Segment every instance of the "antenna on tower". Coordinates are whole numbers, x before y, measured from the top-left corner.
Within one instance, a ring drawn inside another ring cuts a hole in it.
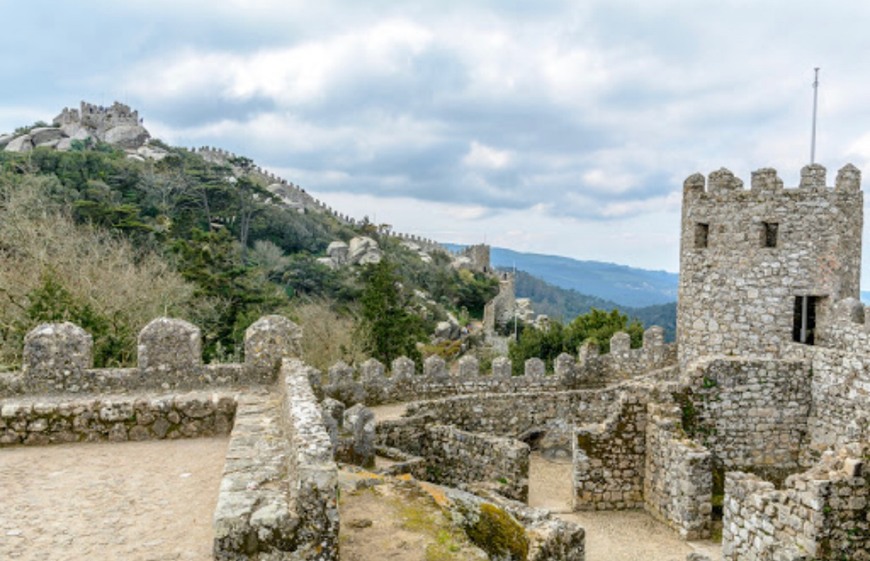
[[[817,113],[818,90],[819,82],[818,76],[820,68],[815,66],[815,79],[813,85],[814,90],[813,105],[812,130],[811,141],[811,156],[810,163],[815,164],[816,131]]]

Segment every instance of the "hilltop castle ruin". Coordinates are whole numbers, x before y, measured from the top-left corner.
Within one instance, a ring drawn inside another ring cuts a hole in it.
[[[684,183],[677,344],[665,344],[660,328],[647,329],[641,349],[631,349],[625,332],[613,336],[610,353],[601,356],[590,344],[557,358],[551,373],[538,358],[525,362],[523,376],[512,376],[508,359],[495,359],[488,373],[471,357],[461,358],[452,373],[438,356],[428,357],[421,367],[403,357],[386,366],[372,359],[355,367],[340,363],[323,374],[298,361],[299,326],[273,315],[251,325],[246,335],[244,364],[202,365],[199,329],[183,321],[160,318],[140,333],[138,367],[129,369],[92,369],[90,335],[70,324],[46,324],[27,335],[23,371],[0,375],[0,445],[33,445],[90,440],[155,439],[229,433],[230,447],[214,521],[216,559],[339,559],[336,460],[377,452],[397,462],[385,470],[471,491],[461,496],[466,513],[494,504],[524,527],[531,540],[529,559],[583,561],[584,530],[527,507],[530,448],[571,460],[574,510],[644,509],[687,540],[709,537],[717,523],[722,526],[722,556],[729,561],[870,560],[870,352],[870,325],[858,297],[862,220],[860,172],[850,165],[840,170],[833,187],[827,186],[824,167],[806,166],[799,187],[788,189],[770,168],[754,172],[749,190],[727,170],[689,177]],[[357,404],[408,403],[404,418],[367,425]]]

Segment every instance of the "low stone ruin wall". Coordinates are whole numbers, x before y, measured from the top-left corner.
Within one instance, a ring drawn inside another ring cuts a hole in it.
[[[302,558],[326,560],[338,559],[338,538],[339,524],[338,501],[338,469],[333,457],[332,443],[324,425],[320,408],[309,383],[307,366],[299,360],[285,358],[280,374],[279,386],[283,397],[283,421],[291,446],[287,473],[296,479],[289,484],[294,491],[301,522],[297,532],[301,541],[307,545],[305,549],[311,554]]]
[[[723,528],[723,561],[738,561],[756,559],[762,561],[794,561],[811,559],[829,561],[870,559],[870,482],[865,469],[870,459],[867,450],[854,445],[835,454],[829,451],[817,465],[807,472],[789,476],[782,491],[775,489],[773,484],[760,480],[757,476],[740,472],[729,472],[726,477]]]
[[[200,328],[182,320],[158,317],[143,328],[138,337],[138,366],[134,368],[93,369],[93,343],[91,335],[78,326],[68,322],[39,325],[26,336],[23,354],[23,366],[20,372],[0,373],[0,397],[31,395],[116,393],[126,391],[185,391],[212,386],[242,386],[274,383],[280,360],[286,356],[298,356],[301,331],[297,326],[282,316],[265,316],[250,326],[245,334],[245,363],[203,365]]]
[[[450,426],[435,424],[432,417],[423,416],[377,423],[377,444],[382,447],[394,448],[415,456],[422,457],[425,462],[425,479],[434,483],[460,487],[474,483],[483,483],[497,488],[500,494],[515,500],[526,501],[528,497],[529,449],[527,445],[512,439],[468,432]]]
[[[698,361],[687,367],[687,377],[684,381],[690,390],[682,399],[684,425],[688,433],[711,451],[715,465],[721,468],[746,471],[765,470],[793,471],[800,468],[800,457],[807,434],[807,423],[812,397],[811,368],[807,361],[728,358],[720,357]]]
[[[643,508],[643,502],[646,436],[647,399],[642,396],[625,393],[619,396],[614,412],[602,422],[578,426],[574,433],[573,466],[574,488],[574,510],[617,510]]]
[[[809,440],[807,451],[811,456],[817,458],[820,453],[827,449],[838,449],[850,443],[870,441],[870,354],[859,354],[832,349],[816,348],[812,357],[812,406],[808,420]]]
[[[555,424],[596,422],[607,416],[622,385],[602,390],[584,390],[553,392],[530,392],[507,394],[485,394],[451,397],[442,399],[412,403],[407,406],[407,414],[411,416],[428,415],[441,423],[453,425],[463,430],[515,437],[534,430],[546,431]]]
[[[306,367],[299,360],[285,360],[280,373],[279,390],[277,395],[246,398],[240,403],[238,420],[232,434],[215,515],[214,558],[221,560],[264,558],[286,558],[325,561],[338,560],[338,470],[332,456],[332,444],[324,426],[319,406],[310,386]]]
[[[105,397],[63,397],[32,399],[0,399],[0,447],[14,445],[39,445],[59,443],[164,439],[203,437],[228,434],[233,426],[237,397],[231,393],[194,392],[178,395],[120,395]]]
[[[682,429],[679,409],[675,406],[649,404],[646,428],[646,459],[643,484],[645,509],[652,515],[676,530],[683,539],[690,540],[706,539],[710,537],[712,505],[712,465],[710,452],[702,446],[688,438]]]

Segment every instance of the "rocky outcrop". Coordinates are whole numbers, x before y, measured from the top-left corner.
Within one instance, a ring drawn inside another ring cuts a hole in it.
[[[335,241],[329,244],[327,248],[327,257],[318,258],[318,262],[334,269],[348,265],[358,265],[377,264],[383,259],[383,253],[378,244],[374,239],[364,236],[359,236],[351,239],[349,243],[339,241]]]
[[[47,147],[63,151],[72,149],[75,140],[85,141],[90,138],[94,141],[104,142],[116,147],[132,152],[140,158],[162,159],[166,152],[153,148],[144,148],[150,137],[150,133],[143,126],[137,111],[133,111],[128,106],[116,102],[110,107],[104,107],[82,102],[79,110],[66,108],[53,120],[52,126],[38,126],[18,135],[8,134],[0,136],[0,148],[10,152],[27,152],[37,147]]]

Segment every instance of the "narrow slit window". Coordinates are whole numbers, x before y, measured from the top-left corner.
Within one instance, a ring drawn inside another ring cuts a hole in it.
[[[768,222],[763,222],[763,228],[762,237],[763,247],[769,248],[773,248],[777,247],[778,241],[778,223]]]
[[[707,248],[709,239],[709,224],[705,223],[696,223],[695,228],[695,248],[698,249]]]
[[[814,345],[814,333],[816,321],[816,307],[818,296],[803,295],[795,297],[793,332],[793,341],[810,345]]]

